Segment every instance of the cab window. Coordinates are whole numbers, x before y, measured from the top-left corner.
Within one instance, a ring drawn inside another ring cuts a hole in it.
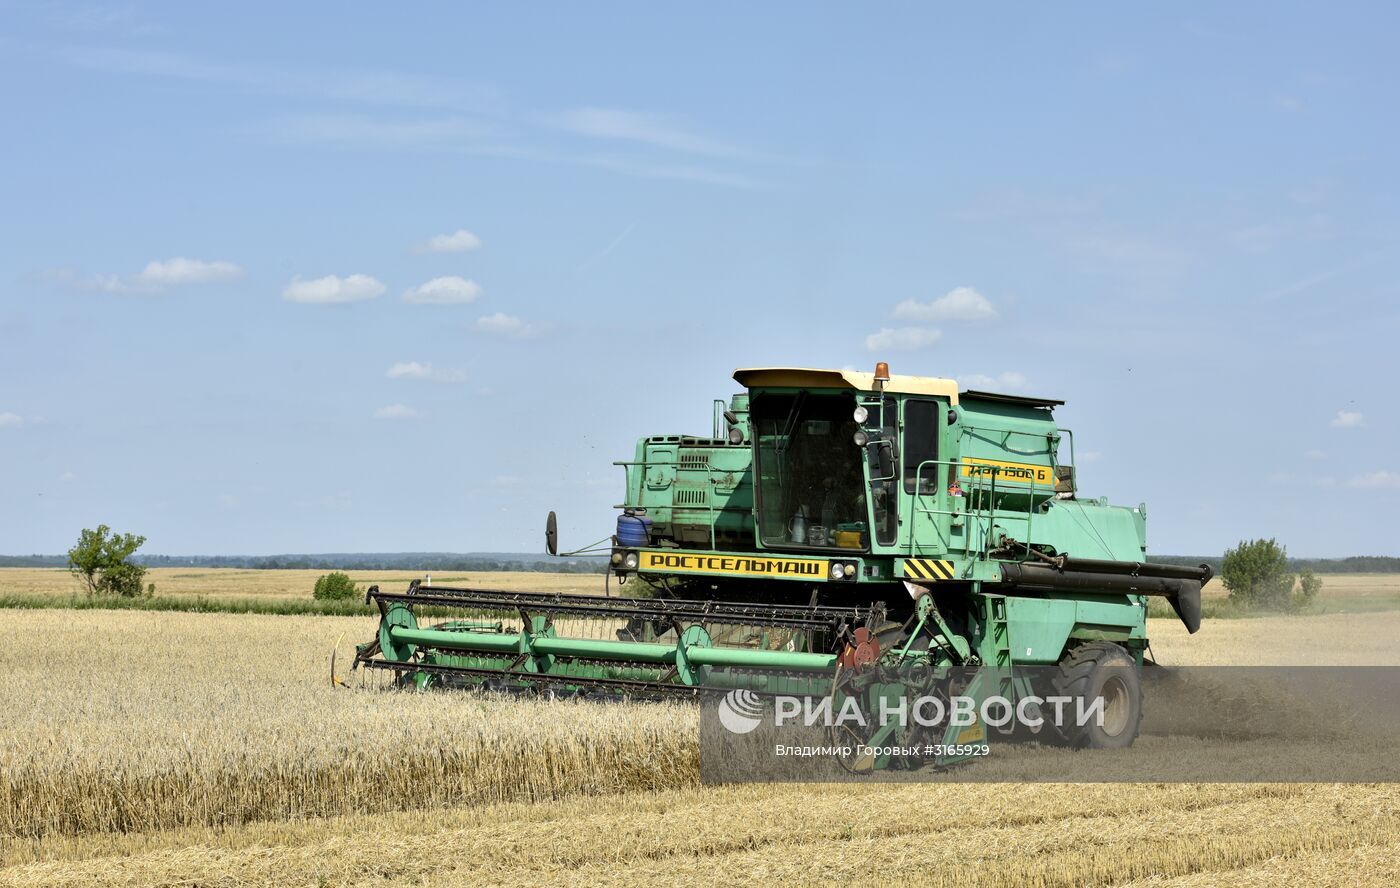
[[[939,403],[935,401],[910,400],[905,403],[904,414],[903,476],[905,493],[931,494],[936,490],[938,474],[935,465],[926,465],[919,471],[920,464],[938,459],[938,433]]]

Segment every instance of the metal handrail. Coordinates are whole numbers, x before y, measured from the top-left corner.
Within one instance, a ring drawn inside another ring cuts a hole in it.
[[[972,499],[967,492],[977,493],[977,506],[963,509],[922,508],[919,503],[927,497],[936,498],[944,494],[944,486],[938,477],[938,466],[958,467],[964,463],[958,459],[922,460],[916,468],[913,496],[913,514],[966,516],[979,527],[981,538],[978,545],[979,560],[986,560],[990,548],[991,532],[996,520],[1022,520],[1023,516],[997,508],[996,495],[997,473],[993,473],[989,482],[981,477],[969,478],[969,491],[964,493],[965,502],[971,503]],[[1027,506],[1024,518],[1027,524],[1025,537],[1030,540],[1035,510],[1041,501],[1037,501],[1037,488],[1047,488],[1053,498],[1055,481],[1046,486],[1032,480],[1027,491]],[[950,550],[951,532],[945,537],[941,523],[934,520],[933,525],[939,536],[945,552]],[[923,493],[924,468],[932,466],[932,493]],[[908,547],[912,553],[916,547],[914,521],[911,516]],[[1052,457],[1051,471],[1065,464],[1053,459],[1055,450],[1047,450]],[[1073,465],[1073,442],[1071,433],[1071,468]],[[955,479],[961,487],[962,479],[955,475]],[[987,522],[985,530],[980,530],[983,521]],[[1028,552],[1024,560],[1031,560]]]

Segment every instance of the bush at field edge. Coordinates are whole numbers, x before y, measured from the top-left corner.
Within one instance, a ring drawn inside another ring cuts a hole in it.
[[[315,583],[313,593],[314,599],[337,601],[354,598],[358,593],[357,587],[348,575],[342,572],[331,572],[318,578]]]

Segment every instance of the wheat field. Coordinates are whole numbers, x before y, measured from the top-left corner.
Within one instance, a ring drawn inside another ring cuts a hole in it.
[[[331,688],[327,669],[332,645],[343,631],[373,632],[371,620],[145,612],[55,611],[15,612],[0,627],[0,647],[27,655],[8,663],[0,703],[7,717],[0,731],[0,835],[22,839],[61,834],[238,823],[261,819],[526,799],[646,788],[695,768],[693,710],[675,705],[615,707],[445,694],[387,692],[376,673],[363,687]]]
[[[533,886],[566,882],[580,885],[836,884],[841,883],[1077,886],[1103,884],[1184,885],[1279,885],[1303,879],[1319,885],[1393,885],[1400,870],[1400,797],[1391,786],[1279,785],[919,785],[876,787],[790,785],[668,789],[606,797],[579,797],[548,804],[512,804],[256,824],[216,832],[202,829],[102,837],[49,848],[50,859],[0,870],[0,885],[463,885]]]
[[[376,680],[347,689],[329,686],[330,649],[344,632],[342,651],[373,634],[372,618],[56,610],[6,611],[0,634],[5,669],[0,696],[0,885],[532,885],[563,881],[603,885],[680,885],[720,881],[826,882],[865,881],[1016,885],[1395,884],[1400,873],[1400,793],[1393,784],[1040,784],[1018,782],[1028,755],[1075,757],[1062,749],[1000,755],[978,766],[1005,782],[707,786],[699,784],[696,711],[685,705],[579,703],[392,691]],[[1171,665],[1250,662],[1400,664],[1400,612],[1211,621],[1193,637],[1172,620],[1152,620],[1153,651]],[[1240,750],[1218,740],[1146,736],[1119,764],[1159,760],[1193,750]]]
[[[301,569],[248,569],[181,567],[162,567],[148,569],[145,580],[156,585],[156,595],[178,598],[286,600],[291,599],[310,599],[316,578],[330,571]],[[585,594],[603,594],[605,578],[602,574],[532,572],[445,572],[431,575],[433,583],[440,585],[464,585],[520,591],[554,591]],[[0,595],[65,597],[82,595],[84,590],[80,580],[64,568],[0,568]],[[347,574],[362,588],[376,583],[387,592],[405,589],[411,580],[423,578],[423,572],[347,570]]]

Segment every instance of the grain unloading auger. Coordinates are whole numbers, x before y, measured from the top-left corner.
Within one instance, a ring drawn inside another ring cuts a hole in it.
[[[881,363],[874,372],[768,368],[735,371],[746,392],[716,405],[714,435],[644,437],[625,467],[628,492],[607,552],[611,574],[643,595],[619,598],[412,586],[404,593],[369,592],[382,612],[378,637],[358,648],[356,664],[395,671],[405,683],[641,696],[729,691],[830,697],[833,702],[858,701],[865,711],[911,699],[1000,699],[1015,706],[1049,697],[1100,705],[1106,716],[1097,724],[1058,726],[1053,735],[1078,747],[1130,746],[1138,733],[1149,596],[1164,597],[1191,633],[1200,627],[1200,588],[1211,576],[1208,567],[1151,563],[1146,556],[1146,506],[1120,507],[1078,495],[1071,433],[1053,420],[1057,401],[957,389],[952,380],[891,375]],[[848,738],[871,747],[964,746],[988,737],[982,720],[959,725],[951,718],[929,724],[871,726]],[[912,762],[882,755],[859,764],[877,767]],[[545,536],[550,554],[558,554],[553,513]],[[418,624],[424,613],[453,615],[432,625]],[[938,752],[935,763],[957,762],[964,754]]]

